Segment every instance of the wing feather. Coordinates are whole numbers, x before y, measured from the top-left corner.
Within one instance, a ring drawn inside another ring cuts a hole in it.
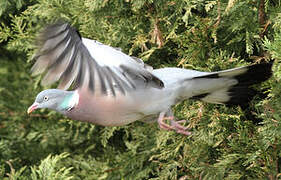
[[[86,39],[81,37],[78,31],[66,23],[60,22],[49,26],[42,32],[38,40],[40,45],[39,49],[35,56],[36,62],[32,68],[32,74],[35,75],[46,72],[45,77],[41,80],[42,85],[47,85],[59,80],[60,81],[59,88],[68,89],[73,83],[76,88],[87,87],[93,92],[100,90],[100,94],[116,96],[116,91],[118,91],[125,95],[129,91],[139,88],[149,87],[158,88],[163,88],[164,86],[163,82],[144,67],[143,62],[139,59],[142,63],[136,61],[136,58],[133,58],[125,54],[121,51],[93,40]]]

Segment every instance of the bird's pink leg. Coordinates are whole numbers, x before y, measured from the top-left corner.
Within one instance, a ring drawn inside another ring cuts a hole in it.
[[[159,114],[158,121],[159,127],[166,130],[174,130],[178,133],[186,135],[190,135],[192,133],[187,130],[188,128],[180,124],[181,123],[183,123],[187,121],[185,120],[175,121],[174,118],[174,116],[172,115],[165,117],[166,112],[162,112]],[[170,121],[170,125],[164,122],[165,120],[169,120]]]

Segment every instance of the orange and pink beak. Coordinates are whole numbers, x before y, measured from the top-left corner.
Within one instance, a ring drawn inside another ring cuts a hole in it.
[[[28,108],[27,113],[29,114],[38,108],[39,103],[35,102]]]

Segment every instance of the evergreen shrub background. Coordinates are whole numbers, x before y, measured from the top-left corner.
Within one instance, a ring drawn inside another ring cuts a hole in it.
[[[0,0],[0,175],[0,179],[161,179],[280,179],[281,163],[281,68],[279,64],[281,59],[281,5],[280,0],[130,0],[18,0]],[[186,125],[194,131],[190,137],[158,129],[157,123],[151,124],[137,122],[121,127],[102,127],[70,120],[52,111],[40,110],[28,116],[25,111],[33,101],[37,93],[46,88],[39,85],[40,77],[30,77],[30,68],[34,62],[31,61],[35,48],[35,37],[45,25],[61,18],[66,19],[81,32],[84,37],[91,38],[115,47],[121,47],[125,53],[141,58],[155,68],[168,67],[168,66],[206,71],[215,71],[275,59],[273,70],[274,74],[271,80],[256,88],[264,90],[245,108],[209,104],[198,101],[187,101],[173,107],[178,119],[189,119]]]

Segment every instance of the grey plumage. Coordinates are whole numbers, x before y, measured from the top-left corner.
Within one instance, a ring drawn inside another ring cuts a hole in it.
[[[40,49],[35,56],[36,62],[31,71],[33,75],[36,75],[48,71],[47,72],[42,81],[42,85],[47,85],[59,80],[60,80],[59,88],[64,89],[68,89],[73,82],[76,87],[87,86],[91,91],[95,91],[95,86],[101,86],[100,93],[107,95],[109,94],[114,95],[116,90],[120,90],[124,93],[134,89],[138,86],[141,87],[143,83],[156,88],[161,88],[165,85],[160,80],[148,71],[147,71],[138,63],[130,57],[120,51],[97,42],[82,38],[76,30],[68,24],[60,22],[49,26],[43,31],[38,39],[40,45]],[[87,43],[92,43],[93,46],[99,46],[105,49],[109,54],[116,55],[116,61],[121,57],[126,57],[126,63],[119,62],[119,64],[115,62],[108,61],[107,59],[97,59],[90,54],[89,49],[86,47]],[[137,85],[135,82],[139,83],[141,85]]]

